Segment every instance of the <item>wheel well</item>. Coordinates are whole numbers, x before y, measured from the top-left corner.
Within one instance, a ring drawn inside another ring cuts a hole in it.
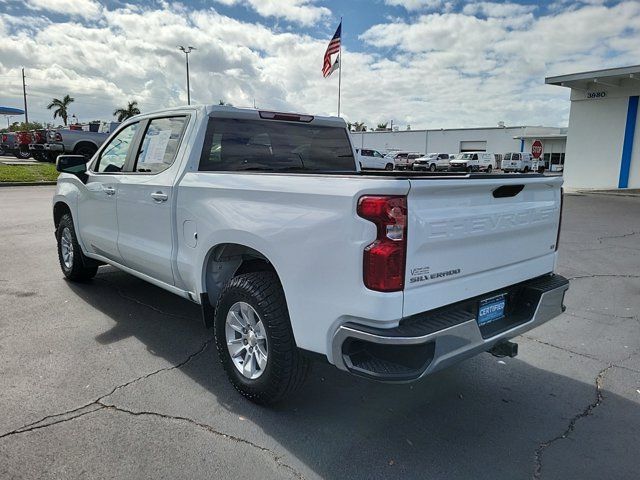
[[[218,297],[224,286],[231,278],[242,274],[263,271],[269,271],[277,273],[273,265],[266,256],[256,250],[241,244],[226,243],[215,246],[209,252],[206,258],[203,275],[206,296],[211,307],[215,307]],[[212,320],[207,318],[205,322]]]
[[[63,216],[67,213],[71,215],[70,209],[66,203],[62,202],[57,202],[54,206],[53,210],[54,222],[55,227],[57,228]]]
[[[75,144],[73,152],[77,152],[80,148],[84,147],[88,147],[91,148],[95,151],[98,149],[97,145],[91,142],[87,141],[81,141]]]

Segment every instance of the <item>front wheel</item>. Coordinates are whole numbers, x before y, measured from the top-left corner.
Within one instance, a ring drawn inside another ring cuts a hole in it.
[[[490,165],[486,167],[488,168],[486,169],[487,173],[491,173],[492,171],[492,166]]]
[[[309,361],[302,356],[295,343],[283,290],[278,278],[273,272],[255,272],[237,276],[231,279],[224,288],[218,300],[215,311],[214,332],[218,356],[231,383],[238,392],[250,400],[260,404],[272,404],[282,400],[300,387],[306,378],[309,370]]]
[[[436,170],[436,166],[435,164],[431,164],[429,168],[429,169],[431,172],[435,172]]]
[[[80,281],[87,280],[94,277],[97,273],[98,267],[96,263],[84,255],[78,242],[74,227],[72,218],[69,214],[65,214],[60,221],[56,233],[58,254],[60,266],[65,277],[73,281]]]
[[[388,171],[392,171],[394,168],[393,164],[389,163],[385,165],[385,170]]]

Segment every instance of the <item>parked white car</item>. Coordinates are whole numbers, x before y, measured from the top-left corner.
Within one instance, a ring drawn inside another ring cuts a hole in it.
[[[393,170],[394,166],[393,159],[387,158],[376,150],[368,149],[356,149],[361,169]]]
[[[496,167],[496,159],[495,154],[484,152],[466,152],[458,155],[452,160],[450,161],[449,170],[452,171],[458,171],[477,172],[481,171],[491,173]]]
[[[319,358],[353,374],[377,380],[410,382],[483,351],[514,356],[516,344],[506,341],[561,314],[568,281],[555,273],[561,210],[561,177],[464,175],[434,176],[412,174],[388,176],[359,172],[346,124],[343,119],[219,106],[187,106],[128,118],[87,163],[82,156],[62,155],[56,160],[60,174],[52,204],[60,268],[69,281],[85,281],[96,275],[100,265],[109,264],[200,305],[205,325],[213,328],[218,357],[232,385],[249,400],[268,404],[285,398],[304,382],[312,358]]]
[[[522,172],[520,173],[537,172],[539,169],[539,160],[534,158],[531,153],[523,152],[511,152],[504,154],[501,166],[502,171],[507,173],[512,172]]]
[[[413,170],[428,170],[433,172],[438,171],[446,170],[449,168],[449,164],[451,157],[451,155],[447,153],[430,153],[422,157],[416,159],[413,164]]]

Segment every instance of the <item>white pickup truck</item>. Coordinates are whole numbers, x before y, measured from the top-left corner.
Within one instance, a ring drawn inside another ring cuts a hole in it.
[[[557,255],[562,201],[560,176],[451,173],[360,172],[343,119],[240,109],[223,106],[191,106],[142,115],[126,120],[86,164],[81,156],[61,155],[56,164],[61,173],[52,205],[61,268],[68,280],[81,281],[93,277],[101,264],[109,264],[201,305],[204,323],[213,327],[219,359],[235,389],[254,401],[267,404],[285,398],[303,382],[312,359],[322,359],[353,374],[384,381],[403,382],[415,380],[482,351],[514,356],[517,345],[507,340],[560,315],[569,281],[553,273]]]

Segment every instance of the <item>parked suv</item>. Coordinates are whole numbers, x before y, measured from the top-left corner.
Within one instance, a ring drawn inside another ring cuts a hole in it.
[[[393,170],[394,168],[393,160],[386,157],[376,150],[368,149],[355,149],[358,154],[358,159],[361,169]]]

